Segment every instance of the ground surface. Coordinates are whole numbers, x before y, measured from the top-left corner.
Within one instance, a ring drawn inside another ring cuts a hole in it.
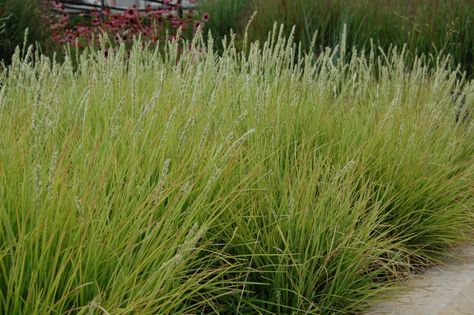
[[[381,303],[377,305],[367,314],[374,315],[378,314],[409,315],[474,315],[474,246],[467,247],[462,250],[462,259],[449,261],[446,265],[431,269],[424,274],[408,281],[403,286],[403,294],[390,301]]]

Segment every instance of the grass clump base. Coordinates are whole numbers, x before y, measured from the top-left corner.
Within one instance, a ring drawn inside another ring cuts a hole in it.
[[[457,90],[472,100],[474,89],[473,81],[459,80],[440,59],[436,69],[428,70],[422,56],[407,67],[404,52],[393,49],[376,58],[354,50],[346,61],[344,48],[315,57],[299,53],[297,47],[275,34],[262,46],[255,44],[239,53],[231,40],[219,55],[198,37],[184,52],[176,42],[152,51],[137,44],[129,56],[123,47],[116,52],[86,52],[59,63],[45,57],[16,53],[11,66],[1,73],[0,120],[0,313],[13,314],[276,314],[323,314],[360,312],[397,279],[448,254],[451,247],[466,239],[472,229],[474,167],[473,122],[455,123],[455,107],[451,104],[450,91]]]

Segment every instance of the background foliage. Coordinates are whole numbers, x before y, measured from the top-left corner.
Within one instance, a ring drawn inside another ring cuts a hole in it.
[[[422,0],[418,1],[404,0],[357,0],[353,1],[333,0],[300,0],[296,1],[280,0],[205,0],[203,7],[213,17],[218,16],[207,25],[215,37],[220,38],[228,34],[230,27],[242,37],[250,16],[257,10],[257,15],[248,29],[250,39],[263,42],[275,23],[286,25],[285,35],[289,35],[292,26],[295,26],[295,41],[302,43],[303,49],[309,49],[315,32],[317,32],[316,45],[316,53],[327,47],[334,47],[340,44],[345,25],[347,29],[346,47],[368,48],[372,41],[375,46],[385,50],[394,45],[401,47],[405,46],[414,54],[437,55],[441,52],[452,56],[453,65],[461,64],[463,69],[472,74],[474,69],[474,2],[470,0]]]
[[[25,30],[28,28],[27,44],[33,44],[37,42],[42,44],[44,48],[48,47],[47,27],[43,15],[42,9],[38,0],[0,0],[0,58],[8,64],[17,46],[22,46],[25,40]]]

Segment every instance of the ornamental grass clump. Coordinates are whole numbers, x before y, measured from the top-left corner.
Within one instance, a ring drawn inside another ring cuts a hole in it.
[[[212,42],[203,42],[200,33],[192,43],[170,42],[145,51],[138,41],[129,52],[121,47],[105,56],[102,50],[86,50],[83,54],[67,55],[63,63],[18,49],[11,65],[0,74],[0,314],[48,314],[67,313],[90,314],[340,314],[360,313],[402,278],[449,255],[453,247],[468,239],[473,227],[474,183],[474,126],[472,122],[456,123],[450,91],[458,91],[467,97],[465,106],[473,108],[474,84],[450,70],[445,59],[439,58],[435,69],[428,68],[423,55],[407,65],[406,51],[394,48],[378,56],[353,49],[348,59],[344,48],[329,49],[317,57],[304,53],[275,30],[263,45],[253,42],[238,52],[231,37],[218,56]]]

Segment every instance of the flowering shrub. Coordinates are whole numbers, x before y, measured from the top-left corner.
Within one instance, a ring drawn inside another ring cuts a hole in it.
[[[135,6],[129,7],[124,11],[119,13],[113,12],[107,7],[100,11],[96,9],[87,14],[82,13],[77,16],[73,16],[67,13],[63,4],[58,0],[50,0],[50,7],[60,14],[51,14],[48,18],[53,41],[59,45],[70,44],[80,48],[97,42],[100,36],[107,34],[112,44],[119,44],[121,43],[130,44],[134,38],[140,35],[143,41],[155,43],[159,40],[175,38],[179,29],[182,33],[193,35],[202,24],[207,22],[209,18],[209,14],[205,13],[200,16],[193,10],[187,10],[182,17],[178,16],[179,4],[173,4],[168,0],[163,0],[163,6],[158,8],[147,5],[145,10],[140,10]]]

